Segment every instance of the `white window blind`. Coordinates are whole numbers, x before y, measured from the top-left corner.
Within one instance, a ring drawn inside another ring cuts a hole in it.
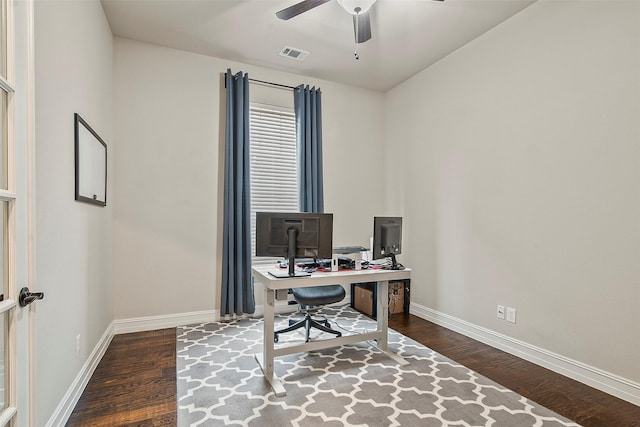
[[[261,211],[298,212],[298,192],[295,115],[293,109],[254,103],[250,103],[250,148],[251,158],[250,162],[251,184],[251,222],[253,263],[272,262],[273,259],[255,258],[255,212]]]

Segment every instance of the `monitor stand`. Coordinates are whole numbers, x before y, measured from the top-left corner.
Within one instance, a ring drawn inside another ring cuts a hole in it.
[[[312,274],[304,271],[295,271],[293,275],[290,275],[288,271],[279,271],[276,270],[272,271],[267,272],[272,276],[278,278],[289,278],[308,277]]]
[[[312,274],[304,271],[296,271],[295,268],[296,264],[295,260],[296,248],[296,240],[298,231],[295,227],[291,227],[287,230],[288,240],[288,271],[269,271],[269,274],[277,278],[286,278],[307,277]]]
[[[296,263],[295,260],[295,242],[296,230],[292,228],[288,231],[289,237],[289,248],[288,267],[287,271],[270,271],[269,274],[277,278],[286,278],[307,277],[311,275],[311,273],[304,271],[296,271],[295,268]]]
[[[392,264],[391,262],[391,266],[385,267],[385,269],[390,270],[403,270],[404,268],[402,265],[397,263],[396,259],[395,254],[391,253],[386,255],[387,257],[391,258]]]

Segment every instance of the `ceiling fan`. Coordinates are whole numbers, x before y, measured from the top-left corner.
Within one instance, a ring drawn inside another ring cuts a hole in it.
[[[336,0],[347,12],[353,16],[353,20],[355,39],[355,43],[363,43],[371,38],[371,27],[369,11],[377,0]],[[287,20],[324,4],[332,0],[304,0],[277,12],[276,15],[279,19]],[[436,1],[445,1],[443,0],[433,0]]]

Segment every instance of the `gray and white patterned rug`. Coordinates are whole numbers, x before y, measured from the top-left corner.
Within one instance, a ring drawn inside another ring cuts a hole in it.
[[[406,359],[410,363],[402,367],[367,342],[275,358],[275,372],[283,381],[287,395],[280,398],[275,396],[254,357],[255,353],[262,351],[262,319],[246,319],[228,323],[209,323],[179,327],[177,333],[178,426],[258,426],[262,427],[307,426],[467,426],[574,426],[578,425],[400,334],[390,329],[389,348]],[[358,331],[375,329],[375,323],[346,306],[325,308],[323,313],[332,321],[336,320],[344,335]],[[279,346],[304,342],[301,330],[280,336]],[[276,323],[276,329],[286,326],[287,318],[280,316]],[[330,336],[319,332],[313,339],[323,339]]]

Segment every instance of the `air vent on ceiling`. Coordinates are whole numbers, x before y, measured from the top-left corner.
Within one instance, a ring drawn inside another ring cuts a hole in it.
[[[287,46],[285,46],[278,55],[302,61],[311,53],[303,50]]]

